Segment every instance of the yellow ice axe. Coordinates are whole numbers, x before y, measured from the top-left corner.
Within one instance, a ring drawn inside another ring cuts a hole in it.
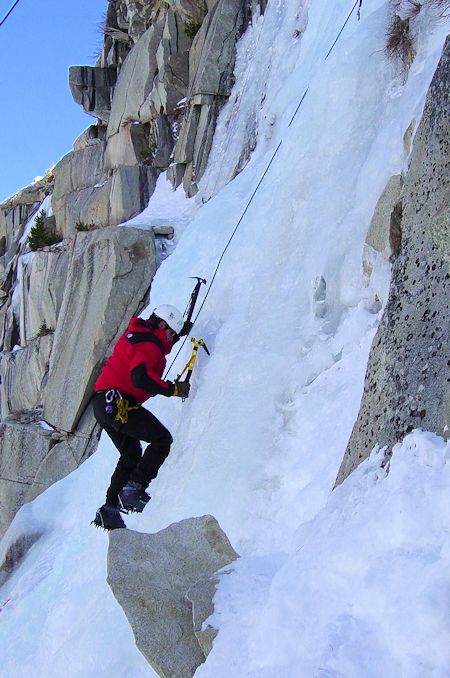
[[[210,355],[207,347],[203,339],[198,340],[192,337],[191,340],[194,345],[191,355],[187,363],[181,372],[176,376],[175,382],[179,382],[184,373],[187,372],[184,382],[189,382],[190,380],[197,356],[199,348],[203,347],[207,354]]]

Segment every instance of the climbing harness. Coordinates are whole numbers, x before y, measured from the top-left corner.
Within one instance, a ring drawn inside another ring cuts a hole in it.
[[[130,411],[137,410],[141,407],[139,404],[134,405],[130,405],[129,401],[125,399],[121,398],[117,402],[117,414],[115,418],[118,421],[123,424],[126,424],[128,421]]]
[[[183,374],[187,373],[184,382],[189,383],[197,357],[199,348],[203,347],[208,356],[211,355],[209,351],[204,340],[200,339],[198,340],[192,337],[190,341],[194,344],[191,355],[188,361],[183,369],[177,376],[175,380],[175,384],[179,383]]]
[[[105,410],[107,414],[113,414],[113,402],[116,401],[117,412],[115,420],[123,424],[127,424],[130,411],[137,410],[140,408],[140,404],[131,405],[127,399],[123,398],[119,391],[115,389],[110,389],[105,394],[106,405]]]

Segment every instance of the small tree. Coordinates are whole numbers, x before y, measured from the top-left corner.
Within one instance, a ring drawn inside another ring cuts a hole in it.
[[[202,21],[198,19],[193,16],[191,16],[184,22],[183,29],[187,37],[193,40],[198,31],[202,25]]]
[[[31,250],[35,251],[39,249],[53,244],[60,241],[62,239],[55,233],[49,233],[45,227],[46,212],[42,209],[35,218],[35,225],[30,229],[30,233],[28,237],[28,243]]]
[[[410,18],[402,19],[399,15],[393,14],[387,30],[385,50],[389,58],[401,58],[406,64],[411,63],[414,57],[414,52],[412,38],[410,30]]]
[[[96,230],[96,229],[100,227],[97,225],[92,221],[88,223],[78,220],[75,225],[75,227],[76,231],[81,232]]]
[[[38,214],[35,219],[35,225],[31,228],[30,233],[28,239],[28,243],[31,250],[35,251],[40,248],[45,246],[47,238],[44,227],[44,222],[46,215],[45,211],[41,210]]]
[[[38,331],[37,336],[40,337],[46,336],[53,333],[55,331],[48,327],[47,326],[45,320],[41,325]]]

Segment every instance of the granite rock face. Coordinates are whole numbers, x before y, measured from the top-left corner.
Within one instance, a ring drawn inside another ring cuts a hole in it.
[[[153,0],[125,0],[126,10],[126,14],[128,25],[128,34],[133,42],[136,43],[148,27],[154,6]]]
[[[383,254],[388,259],[392,253],[390,245],[391,218],[396,206],[399,203],[403,182],[401,175],[394,175],[390,179],[382,194],[378,200],[366,239],[366,245]]]
[[[15,418],[3,421],[0,427],[0,539],[4,533],[20,507],[40,494],[53,483],[62,478],[76,468],[95,451],[100,433],[100,429],[89,408],[80,422],[77,432],[73,435],[63,435],[59,432],[40,426],[41,411],[30,411]]]
[[[23,234],[24,227],[29,218],[34,214],[45,197],[51,193],[53,189],[53,175],[51,177],[37,181],[20,191],[15,195],[0,206],[0,279],[1,281],[9,265],[19,250],[19,241]]]
[[[19,343],[20,339],[18,326],[11,303],[4,303],[0,309],[0,345],[4,351],[10,351]]]
[[[398,256],[394,262],[388,303],[371,349],[361,407],[336,482],[341,483],[360,462],[368,456],[375,445],[391,447],[414,428],[423,428],[448,437],[450,400],[448,378],[448,338],[450,334],[449,295],[449,260],[450,189],[446,179],[449,154],[449,77],[450,37],[448,39],[427,96],[424,112],[414,141],[408,169],[401,195],[401,242]]]
[[[29,343],[27,347],[17,351],[2,353],[0,357],[0,392],[1,414],[2,420],[24,411],[32,410],[42,407],[45,383],[48,375],[48,367],[53,341],[53,335],[38,337]]]
[[[100,120],[104,123],[108,122],[111,107],[111,103],[117,76],[117,68],[114,66],[100,67],[78,66],[71,66],[69,70],[69,84],[71,92],[75,102],[82,106],[86,113],[92,115]]]
[[[146,207],[155,187],[158,174],[153,167],[136,164],[131,165],[115,163],[115,168],[108,167],[105,157],[105,143],[101,142],[70,153],[62,159],[55,169],[55,188],[52,198],[52,207],[56,218],[57,230],[65,237],[74,234],[78,222],[88,225],[92,224],[97,227],[114,226],[126,221],[142,211]]]
[[[244,30],[248,8],[242,0],[171,0],[162,5],[146,0],[110,0],[106,19],[104,47],[96,67],[71,67],[70,85],[75,101],[96,117],[100,126],[107,125],[105,170],[131,165],[148,165],[158,170],[170,168],[169,177],[174,187],[182,183],[188,196],[196,195],[198,182],[206,168],[218,113],[232,90],[235,55],[235,43]],[[91,189],[86,196],[67,197],[65,214],[57,204],[55,208],[65,233],[70,232],[68,224],[78,217],[83,220],[92,215],[106,224],[105,203],[114,197],[103,186],[108,180],[108,173],[98,184],[103,190],[92,197],[93,182],[84,188]],[[89,200],[89,210],[83,205]],[[121,222],[133,215],[128,213]],[[132,130],[136,124],[141,129]]]
[[[85,130],[79,136],[74,142],[73,147],[73,151],[82,150],[88,146],[91,146],[100,143],[105,140],[106,134],[106,126],[99,124],[92,124]]]
[[[215,590],[214,573],[232,562],[238,557],[225,534],[212,516],[202,516],[175,523],[155,534],[144,534],[126,530],[117,530],[111,533],[108,557],[108,581],[116,598],[122,607],[132,627],[138,647],[158,675],[164,678],[191,678],[200,664],[204,662],[206,653],[211,646],[212,636],[201,645],[195,631],[208,635],[211,629],[201,632],[201,624],[213,609],[212,600]],[[194,617],[191,599],[203,601]]]
[[[213,614],[214,610],[213,599],[220,581],[219,576],[213,575],[209,575],[198,580],[186,593],[186,597],[192,606],[193,628],[199,644],[206,658],[213,647],[213,642],[218,632],[213,626],[209,624],[204,628],[205,621]]]
[[[25,261],[22,260],[19,285],[20,289],[19,328],[21,345],[25,346],[39,335],[44,325],[48,331],[54,331],[57,323],[61,306],[70,254],[67,247],[65,246],[52,250],[35,252],[33,256]]]
[[[0,312],[3,351],[0,362],[0,403],[2,418],[0,438],[0,531],[4,531],[20,506],[72,471],[95,450],[98,437],[98,427],[87,405],[98,370],[114,342],[146,296],[156,269],[155,236],[153,232],[139,229],[111,227],[78,234],[55,247],[39,251],[20,259],[20,275],[17,280],[17,256],[11,263],[10,269],[14,274],[11,285]],[[13,282],[20,298],[13,303]],[[44,428],[38,423],[43,420],[55,430]]]
[[[72,431],[91,396],[92,388],[104,359],[118,336],[123,332],[141,300],[146,296],[156,269],[154,236],[152,232],[134,228],[111,227],[90,232],[77,234],[68,271],[59,321],[56,329],[50,362],[48,383],[44,403],[44,419],[50,424],[64,431]]]
[[[82,210],[93,194],[108,181],[104,169],[104,143],[99,143],[79,150],[70,152],[59,161],[55,168],[55,184],[52,196],[52,207],[56,220],[57,230],[65,237],[73,232],[77,221],[88,223]],[[107,222],[100,222],[101,226]]]
[[[187,93],[187,105],[175,150],[174,159],[175,166],[171,169],[170,176],[175,187],[183,180],[186,193],[191,196],[197,192],[197,183],[205,170],[210,151],[218,113],[223,104],[229,96],[233,82],[233,73],[235,58],[235,44],[244,29],[244,3],[240,0],[219,0],[206,16],[194,40],[189,56],[189,85]]]
[[[42,428],[37,424],[26,421],[14,421],[0,424],[0,537],[4,533],[17,511],[27,499],[27,495],[33,483],[37,470],[53,444],[56,442],[53,433]],[[56,436],[57,441],[60,436]]]
[[[181,20],[170,8],[167,11],[155,17],[150,26],[140,38],[127,57],[120,72],[114,97],[108,129],[108,139],[119,132],[121,126],[132,122],[147,123],[161,114],[172,114],[177,102],[186,95],[188,80],[188,56],[190,41],[184,32]]]
[[[92,407],[89,405],[83,414],[74,433],[61,436],[49,449],[47,453],[42,459],[38,466],[32,482],[25,497],[26,501],[31,501],[53,484],[66,476],[77,468],[96,451],[101,430],[94,417]]]
[[[104,45],[96,65],[71,67],[68,79],[75,101],[97,120],[75,140],[73,149],[39,180],[0,205],[0,348],[4,353],[1,360],[0,406],[4,426],[0,462],[11,464],[8,490],[0,490],[1,501],[9,501],[8,521],[20,505],[75,468],[93,449],[94,422],[90,420],[86,408],[96,376],[114,342],[146,298],[156,267],[170,250],[160,239],[155,252],[155,236],[172,237],[174,229],[158,222],[159,233],[129,228],[115,228],[146,209],[160,172],[171,171],[173,184],[183,182],[186,192],[192,196],[207,161],[217,114],[231,90],[235,44],[244,27],[244,3],[240,0],[167,0],[166,4],[148,0],[109,0],[104,25]],[[42,206],[45,198],[46,222],[61,238],[60,242],[32,253],[23,232]],[[33,460],[29,468],[21,460],[22,449],[30,454]],[[55,428],[50,433],[37,424],[42,419]]]

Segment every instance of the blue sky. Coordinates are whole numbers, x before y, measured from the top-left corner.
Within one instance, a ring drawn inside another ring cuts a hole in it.
[[[93,65],[101,49],[102,39],[98,26],[106,10],[107,0],[21,0],[0,29],[0,202],[30,183],[36,176],[41,175],[71,149],[74,140],[95,119],[89,116],[73,101],[68,84],[68,68],[72,64]],[[0,19],[4,17],[14,0],[0,0]]]

